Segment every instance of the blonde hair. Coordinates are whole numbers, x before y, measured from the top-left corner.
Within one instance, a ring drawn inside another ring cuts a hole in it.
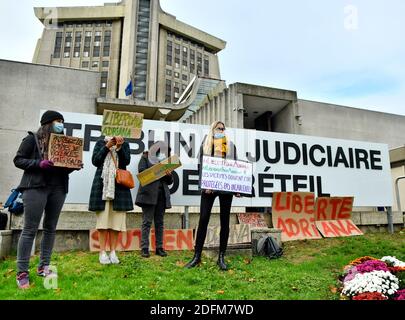
[[[225,129],[225,124],[221,121],[215,121],[215,122],[211,124],[210,130],[205,141],[203,148],[204,155],[208,155],[211,156],[214,142],[215,127],[216,128],[218,124],[222,124],[224,127]]]

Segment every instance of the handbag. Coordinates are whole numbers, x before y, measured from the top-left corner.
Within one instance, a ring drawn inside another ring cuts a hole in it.
[[[124,186],[130,189],[132,189],[135,187],[135,183],[132,175],[130,171],[118,168],[118,166],[115,158],[113,154],[110,150],[112,158],[114,162],[114,164],[116,168],[116,183]]]

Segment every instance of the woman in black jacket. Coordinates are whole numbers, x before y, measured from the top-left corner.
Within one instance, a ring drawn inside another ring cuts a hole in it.
[[[166,171],[166,175],[160,179],[143,187],[140,185],[136,199],[136,205],[140,206],[143,212],[142,221],[141,256],[147,258],[150,256],[149,249],[149,236],[152,222],[154,219],[155,228],[156,250],[156,254],[163,257],[168,256],[164,249],[163,241],[164,225],[164,215],[165,209],[171,209],[170,192],[169,187],[167,187],[173,183],[172,173]],[[145,152],[141,158],[138,167],[138,172],[140,173],[169,157],[170,153],[170,148],[163,142],[158,142],[150,148],[149,152]]]
[[[37,232],[44,210],[43,233],[39,265],[37,269],[37,274],[44,277],[55,276],[49,268],[55,237],[56,228],[61,210],[68,192],[68,186],[69,174],[74,170],[58,167],[54,167],[53,162],[48,160],[49,139],[51,133],[63,134],[64,126],[64,119],[63,115],[55,111],[46,111],[41,118],[41,126],[36,134],[29,132],[28,136],[24,138],[14,159],[15,166],[25,171],[18,189],[23,192],[24,214],[24,226],[18,243],[17,254],[17,284],[19,288],[24,289],[29,288],[29,263],[33,242]]]
[[[130,164],[131,156],[129,144],[121,137],[106,137],[104,139],[97,141],[93,151],[92,160],[93,165],[97,168],[92,185],[89,203],[89,211],[93,211],[97,213],[97,223],[96,228],[99,232],[100,251],[99,260],[101,264],[118,264],[119,260],[116,254],[116,250],[118,242],[118,233],[126,231],[126,212],[133,210],[133,203],[130,189],[122,185],[116,183],[116,162],[120,169],[126,170],[126,167]],[[108,237],[110,240],[110,255],[108,256],[106,252],[106,241]]]
[[[222,191],[215,191],[202,189],[201,191],[200,218],[196,238],[194,258],[184,267],[188,268],[192,268],[198,265],[201,261],[201,255],[205,241],[208,226],[213,205],[217,196],[219,197],[220,207],[220,243],[219,254],[217,264],[221,270],[227,270],[227,266],[224,258],[226,251],[228,242],[229,232],[230,212],[234,193]],[[209,132],[200,149],[199,158],[199,174],[201,183],[202,169],[202,164],[203,156],[217,157],[227,159],[237,160],[237,155],[235,146],[225,135],[225,125],[222,121],[217,121],[212,124]],[[240,198],[240,193],[235,195]]]

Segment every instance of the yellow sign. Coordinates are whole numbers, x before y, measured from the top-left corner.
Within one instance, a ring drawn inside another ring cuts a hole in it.
[[[174,155],[169,158],[161,162],[142,172],[137,175],[139,181],[142,187],[150,184],[166,175],[166,172],[169,171],[171,172],[180,167],[181,163],[177,155]]]
[[[126,112],[113,111],[109,110],[104,110],[102,128],[102,135],[110,137],[121,136],[125,138],[129,138],[138,139],[141,137],[143,121],[144,115],[140,113]]]

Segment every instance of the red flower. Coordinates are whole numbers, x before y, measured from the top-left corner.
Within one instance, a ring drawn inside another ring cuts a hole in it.
[[[360,294],[353,297],[353,300],[387,300],[389,299],[380,293],[378,292],[366,292],[361,294]]]

